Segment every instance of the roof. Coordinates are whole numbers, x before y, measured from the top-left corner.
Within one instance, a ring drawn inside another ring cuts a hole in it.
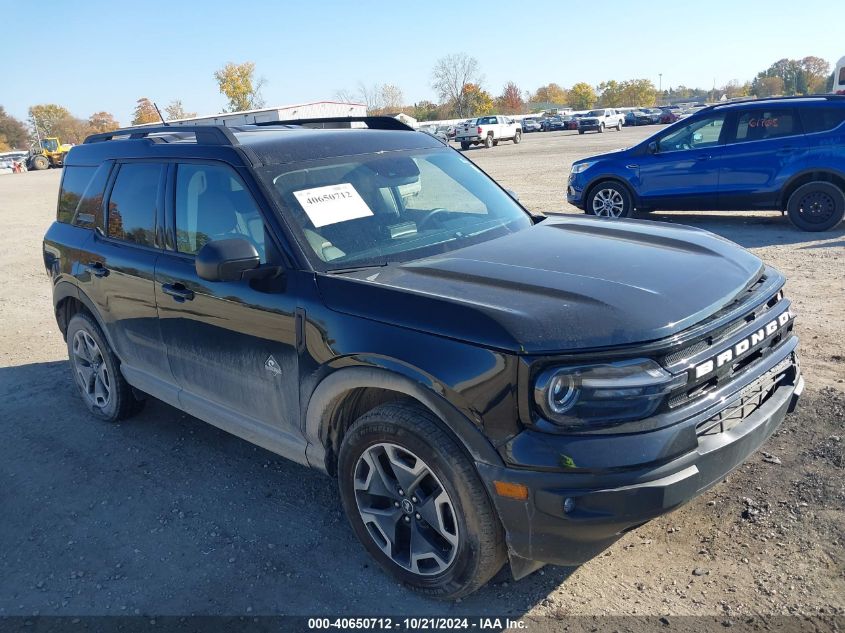
[[[809,104],[819,104],[832,101],[839,104],[845,105],[845,96],[839,95],[833,95],[821,94],[817,95],[782,96],[762,98],[751,98],[723,103],[719,103],[708,108],[716,110],[739,108],[761,104],[765,105],[770,104],[791,104],[803,102]]]
[[[83,145],[76,147],[68,156],[68,164],[98,164],[105,160],[124,158],[191,158],[222,159],[237,165],[279,164],[387,151],[442,148],[443,144],[432,136],[418,132],[394,119],[383,117],[353,117],[338,119],[326,118],[230,127],[210,125],[140,127],[123,129],[88,137]],[[337,127],[365,123],[369,128]]]

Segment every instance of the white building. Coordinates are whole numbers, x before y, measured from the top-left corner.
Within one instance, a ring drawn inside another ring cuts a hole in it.
[[[316,102],[284,106],[279,106],[232,113],[226,113],[182,119],[171,120],[166,123],[173,125],[186,125],[209,124],[231,126],[258,123],[299,119],[366,116],[366,105],[362,104],[337,102],[333,101]]]

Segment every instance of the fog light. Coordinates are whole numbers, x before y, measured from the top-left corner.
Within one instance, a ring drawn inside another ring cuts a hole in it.
[[[575,502],[573,498],[566,498],[563,503],[563,511],[567,514],[573,511],[575,507]]]

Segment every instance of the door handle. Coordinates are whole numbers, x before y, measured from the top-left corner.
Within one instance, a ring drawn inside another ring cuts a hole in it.
[[[168,283],[162,285],[162,291],[167,294],[173,297],[176,302],[192,301],[194,297],[194,292],[186,288],[183,284],[177,282],[172,284]]]
[[[103,263],[98,261],[92,261],[85,265],[85,270],[96,277],[101,278],[106,276],[109,274],[109,270],[105,267]]]

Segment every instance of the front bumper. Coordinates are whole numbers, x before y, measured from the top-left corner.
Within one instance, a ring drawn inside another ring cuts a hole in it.
[[[612,544],[627,532],[687,502],[720,481],[744,461],[766,441],[795,407],[804,383],[796,361],[787,379],[778,384],[769,397],[737,425],[721,433],[699,436],[696,449],[663,463],[657,462],[636,467],[612,468],[592,473],[547,472],[478,464],[478,469],[489,490],[505,530],[512,567],[517,578],[537,568],[536,562],[571,566],[584,563]],[[528,500],[517,500],[498,496],[493,486],[494,480],[522,484],[529,488]],[[624,450],[625,437],[616,436],[617,441],[608,443],[608,450]],[[720,405],[723,410],[740,401],[743,395],[740,391]],[[639,434],[631,437],[631,451],[646,438]]]
[[[585,199],[584,193],[586,188],[586,179],[582,172],[577,174],[570,173],[567,186],[567,202],[579,208],[584,209]]]

